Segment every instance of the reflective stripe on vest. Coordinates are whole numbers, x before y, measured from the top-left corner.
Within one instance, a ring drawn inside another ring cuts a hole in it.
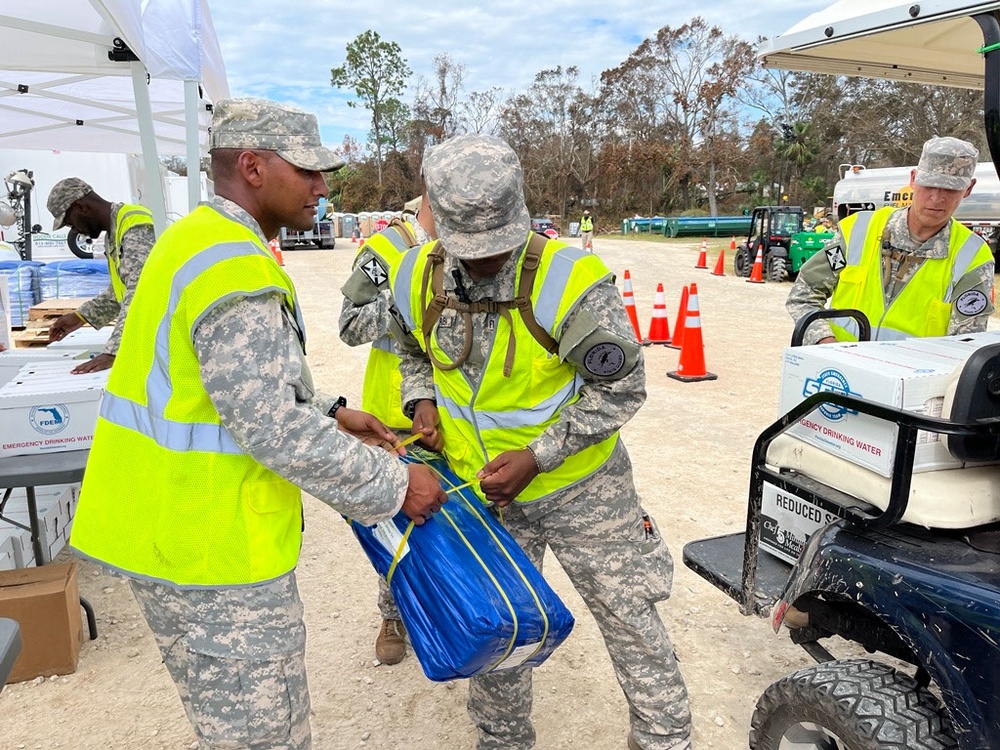
[[[401,392],[402,377],[399,371],[400,360],[394,340],[389,335],[381,335],[373,342],[366,365],[361,408],[375,416],[386,425],[396,430],[409,430],[413,423],[402,411]],[[391,226],[367,239],[359,256],[367,250],[376,255],[389,270],[397,264],[410,247],[399,232]]]
[[[164,250],[151,255],[140,278],[102,404],[70,542],[82,554],[134,577],[160,581],[184,588],[249,585],[279,578],[295,567],[301,543],[301,498],[299,489],[254,460],[228,433],[203,383],[192,333],[207,313],[234,296],[256,296],[278,290],[295,319],[300,321],[292,283],[254,232],[207,206],[202,206],[167,229],[160,239]]]
[[[899,340],[911,337],[947,336],[951,313],[951,303],[955,288],[964,275],[974,268],[992,260],[992,254],[983,240],[953,219],[950,228],[948,257],[925,259],[886,310],[882,280],[881,237],[889,217],[896,209],[889,207],[872,212],[862,212],[846,218],[841,222],[841,231],[845,239],[847,264],[841,273],[830,301],[831,308],[857,308],[869,316],[874,340]],[[847,317],[831,319],[830,324],[836,338],[843,341],[857,341],[860,329],[855,321]]]
[[[507,450],[522,450],[558,419],[561,409],[577,400],[584,382],[573,366],[546,352],[524,324],[515,307],[510,309],[511,326],[503,316],[497,316],[492,340],[479,382],[471,383],[461,368],[446,371],[434,368],[435,393],[444,437],[444,453],[459,476],[472,477],[487,462]],[[555,241],[548,241],[542,254],[531,294],[533,312],[540,325],[554,335],[558,335],[567,316],[588,291],[611,275],[598,257]],[[404,318],[425,352],[430,347],[439,361],[451,361],[450,355],[440,348],[436,328],[425,341],[422,334],[422,315],[433,290],[427,289],[427,299],[421,299],[421,282],[433,242],[407,254],[392,275],[393,294]],[[617,444],[618,433],[569,457],[555,470],[539,474],[517,497],[518,502],[533,502],[587,478],[602,466]],[[507,336],[515,335],[515,355],[510,378],[503,375]],[[515,289],[521,274],[524,253],[522,248],[516,273]]]
[[[152,214],[148,209],[140,205],[130,204],[123,204],[117,213],[113,248],[106,254],[113,291],[118,302],[123,302],[126,291],[126,287],[120,275],[121,248],[125,233],[136,226],[153,224]]]

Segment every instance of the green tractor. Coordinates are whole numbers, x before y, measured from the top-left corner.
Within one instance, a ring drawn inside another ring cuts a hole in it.
[[[734,260],[734,269],[737,276],[749,278],[758,250],[762,253],[763,271],[766,280],[773,281],[794,280],[803,263],[823,247],[826,241],[832,238],[833,233],[820,233],[803,231],[803,209],[797,206],[760,206],[753,210],[751,226],[747,239],[738,246]]]

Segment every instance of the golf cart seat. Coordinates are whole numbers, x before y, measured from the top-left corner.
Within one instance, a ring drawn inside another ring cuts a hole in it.
[[[928,528],[945,529],[968,529],[1000,521],[1000,466],[995,465],[1000,459],[1000,445],[997,438],[956,437],[921,433],[922,439],[945,440],[952,456],[965,463],[965,467],[913,473],[907,509],[901,520]],[[772,468],[792,470],[883,510],[888,504],[891,479],[784,433],[775,438],[769,447],[766,461]],[[990,344],[975,351],[955,374],[945,391],[942,416],[956,422],[967,423],[1000,416],[1000,344]]]

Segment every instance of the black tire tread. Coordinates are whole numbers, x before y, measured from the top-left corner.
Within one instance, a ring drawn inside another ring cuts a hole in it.
[[[878,662],[864,659],[850,659],[814,665],[787,676],[769,686],[759,699],[751,721],[749,743],[751,750],[774,750],[786,727],[796,721],[815,722],[838,734],[855,750],[950,750],[958,747],[950,723],[937,698],[907,675]],[[852,733],[845,737],[845,727]],[[775,718],[781,723],[771,726]]]

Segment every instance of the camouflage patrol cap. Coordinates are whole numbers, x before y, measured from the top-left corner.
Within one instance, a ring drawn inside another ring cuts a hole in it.
[[[422,195],[404,203],[403,212],[416,215],[420,209],[422,201]]]
[[[93,188],[82,179],[75,177],[69,177],[57,182],[50,192],[47,202],[47,208],[54,218],[53,232],[65,226],[65,217],[72,204],[89,193],[93,192]]]
[[[423,161],[422,170],[438,236],[447,251],[455,257],[468,260],[486,258],[502,254],[525,243],[530,226],[530,218],[523,196],[523,171],[517,156],[508,144],[493,136],[471,134],[454,137],[428,150]]]
[[[316,116],[294,107],[259,98],[234,98],[220,101],[214,106],[210,140],[210,150],[218,148],[252,149],[273,151],[290,164],[303,169],[322,172],[340,169],[346,163],[322,145]]]
[[[966,190],[970,184],[975,172],[979,151],[969,142],[951,137],[939,137],[935,136],[925,142],[914,179],[915,184],[927,187],[955,190]]]

